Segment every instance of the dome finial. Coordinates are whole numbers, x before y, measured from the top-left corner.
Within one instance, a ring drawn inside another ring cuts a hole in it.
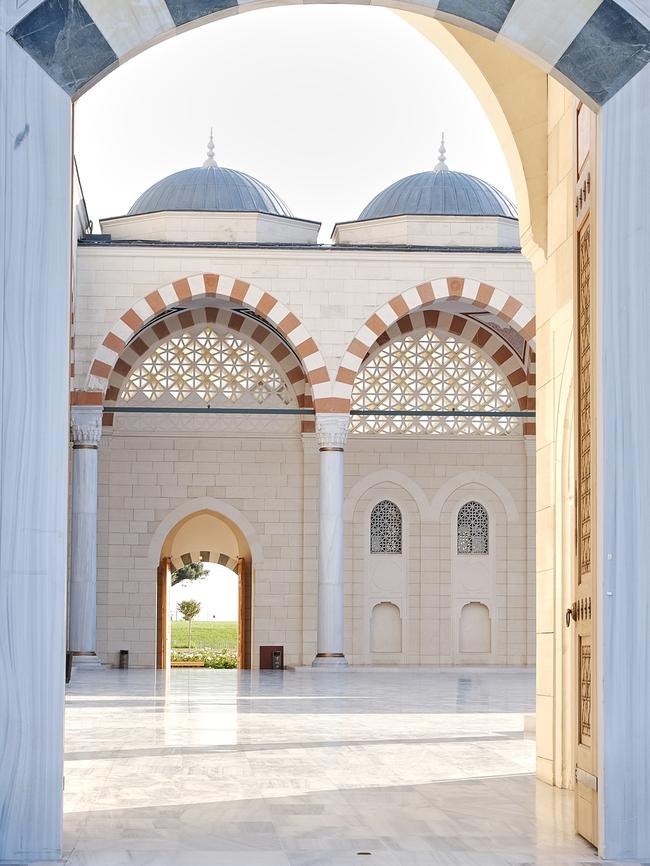
[[[434,168],[434,171],[449,171],[448,167],[446,164],[446,149],[445,144],[444,133],[443,131],[441,142],[439,149],[439,153],[438,162]]]
[[[207,148],[207,159],[203,162],[203,167],[217,167],[217,164],[214,158],[214,152],[215,152],[213,136],[213,129],[211,128],[210,132],[210,136]]]

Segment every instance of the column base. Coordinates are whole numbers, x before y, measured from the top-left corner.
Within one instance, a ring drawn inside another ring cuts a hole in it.
[[[76,654],[73,654],[72,666],[77,670],[97,670],[102,668],[102,665],[95,653],[80,653]]]
[[[312,667],[323,667],[327,668],[336,667],[345,667],[349,665],[343,653],[318,653],[312,663]]]

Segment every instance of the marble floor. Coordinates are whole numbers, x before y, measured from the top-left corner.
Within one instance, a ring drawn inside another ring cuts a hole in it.
[[[598,862],[593,849],[573,834],[571,796],[534,781],[534,741],[524,735],[524,715],[534,711],[534,671],[521,669],[413,669],[273,672],[263,673],[177,669],[166,676],[148,671],[104,670],[77,674],[66,692],[65,846],[68,866],[348,866],[365,862],[379,866],[502,866],[530,864],[577,864]]]

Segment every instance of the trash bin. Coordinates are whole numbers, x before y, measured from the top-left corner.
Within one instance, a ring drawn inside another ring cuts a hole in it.
[[[119,650],[119,669],[128,669],[129,665],[129,650]]]
[[[260,670],[284,670],[284,646],[260,646]]]
[[[71,679],[73,653],[69,651],[66,654],[65,680],[66,685],[70,683]]]

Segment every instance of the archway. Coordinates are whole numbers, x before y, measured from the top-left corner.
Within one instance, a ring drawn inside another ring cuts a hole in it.
[[[587,2],[569,16],[536,16],[526,3],[515,4],[508,2],[486,6],[482,0],[442,0],[434,6],[414,0],[407,3],[386,4],[454,24],[493,40],[497,38],[534,62],[594,107],[600,106],[613,96],[649,61],[650,33],[643,25],[641,10],[636,17],[626,4],[613,1],[598,7]],[[64,4],[42,0],[11,18],[13,37],[71,97],[76,98],[91,87],[115,67],[159,41],[180,32],[223,17],[247,11],[248,6],[233,0],[214,0],[198,3],[187,0],[171,0],[157,4],[156,11],[133,0],[124,0],[114,7],[87,0],[85,9],[72,1]],[[282,5],[281,0],[262,0],[255,8]],[[603,64],[603,54],[609,62]]]
[[[174,18],[143,28],[141,18],[128,31],[113,18],[100,28],[78,3],[28,3],[2,9],[4,30],[32,14],[39,15],[22,29],[23,45],[53,77],[49,81],[11,47],[6,80],[17,83],[15,104],[24,103],[24,109],[6,109],[14,135],[5,137],[6,175],[17,180],[8,194],[7,212],[25,215],[4,231],[12,238],[8,296],[22,284],[24,297],[47,298],[40,308],[16,301],[6,305],[7,333],[22,333],[43,352],[26,354],[24,372],[52,370],[51,377],[33,375],[33,388],[22,390],[3,425],[10,440],[24,442],[24,473],[7,473],[2,494],[17,505],[7,534],[18,536],[23,527],[32,527],[33,498],[25,493],[44,484],[42,526],[28,530],[53,539],[50,559],[52,580],[43,596],[43,607],[61,607],[65,566],[65,532],[59,517],[65,509],[65,395],[67,390],[69,231],[66,206],[69,194],[68,170],[69,104],[64,91],[75,94],[118,61],[182,26],[191,26],[191,16]],[[622,207],[647,227],[646,188],[639,181],[639,143],[647,138],[646,76],[635,84],[627,83],[645,65],[650,41],[641,20],[613,1],[586,8],[577,24],[554,39],[534,21],[526,3],[509,4],[500,23],[477,17],[483,3],[463,4],[475,14],[457,14],[464,7],[445,2],[437,13],[514,39],[540,63],[546,62],[554,75],[572,83],[572,91],[591,94],[592,105],[612,101],[603,114],[603,159],[598,174],[608,178],[598,191],[605,205],[598,235],[609,240],[602,262],[605,318],[611,325],[612,337],[605,350],[601,416],[606,418],[604,465],[608,467],[597,495],[606,503],[607,548],[614,563],[625,563],[625,576],[613,614],[607,614],[607,632],[642,632],[643,560],[642,532],[632,542],[621,527],[630,525],[624,514],[614,521],[612,508],[626,509],[625,499],[638,505],[649,470],[643,447],[625,447],[618,421],[622,405],[630,430],[644,430],[648,412],[647,401],[639,400],[635,377],[623,374],[642,365],[642,339],[628,339],[643,320],[634,313],[642,306],[648,266],[643,246],[644,230],[630,231],[631,220],[619,220]],[[639,646],[608,646],[605,673],[612,674],[616,666],[630,672],[611,692],[606,717],[611,745],[603,760],[613,779],[627,755],[624,736],[615,736],[625,718],[644,722],[641,701],[647,700],[638,666],[627,664]],[[612,807],[606,824],[612,835],[606,854],[647,850],[648,833],[634,817],[633,843],[623,842],[620,827],[626,826]],[[23,668],[29,673],[42,662],[46,677],[56,683],[62,660],[51,663],[46,657],[62,641],[54,628],[39,655],[12,664],[11,673],[17,681]],[[41,838],[32,843],[34,851],[56,850],[57,818],[49,794],[38,794],[43,810],[21,804],[22,813],[41,811],[50,817],[42,822]],[[61,711],[61,696],[37,696],[38,680],[29,701],[36,737],[49,735],[42,725]],[[45,771],[36,770],[34,760],[21,754],[16,758],[27,766],[32,790],[50,792],[60,787],[60,768],[54,760]],[[627,799],[621,781],[611,787],[610,803],[644,802],[644,761],[637,762],[638,772],[627,784]],[[24,610],[26,589],[10,589],[9,607]],[[41,149],[39,166],[34,166],[34,150],[21,146],[31,131],[26,115],[32,120],[30,143]],[[527,25],[517,37],[516,16],[508,36],[510,6]],[[39,435],[45,414],[52,435],[45,444]],[[45,229],[27,241],[26,227],[37,223]],[[629,303],[622,308],[616,289],[627,286]],[[126,2],[114,7],[120,15],[129,15],[135,7]],[[48,194],[31,178],[48,176]],[[101,50],[91,50],[83,37],[95,39]],[[117,52],[102,35],[110,32],[110,43],[123,42]],[[18,712],[10,718],[10,732],[17,726]],[[644,523],[644,511],[634,517],[634,525]],[[90,57],[100,68],[89,69],[85,59]],[[2,388],[9,393],[11,378],[4,379]],[[11,855],[16,836],[5,846]],[[614,497],[614,491],[626,490],[626,496]],[[624,87],[622,98],[611,99]]]
[[[236,522],[222,513],[206,508],[200,508],[179,519],[167,533],[160,548],[157,570],[156,613],[156,668],[165,670],[170,667],[173,644],[172,637],[172,620],[178,599],[186,595],[201,595],[203,612],[197,613],[197,621],[205,623],[200,649],[234,653],[232,634],[236,635],[237,667],[250,670],[252,657],[252,628],[253,554],[247,537]],[[225,586],[226,581],[213,574],[209,574],[200,592],[192,592],[193,585],[183,593],[172,590],[172,575],[183,567],[196,563],[211,563],[233,572],[237,580]],[[224,626],[233,625],[227,629],[228,635],[224,636]],[[236,584],[236,598],[233,598],[233,588]],[[232,619],[236,607],[236,619]],[[191,652],[192,644],[186,648]]]
[[[530,372],[534,374],[535,316],[522,302],[499,289],[474,279],[459,277],[434,279],[413,287],[393,298],[373,313],[357,332],[345,352],[336,376],[336,411],[349,412],[352,390],[358,373],[374,346],[383,344],[398,334],[406,334],[420,327],[436,327],[441,314],[454,334],[461,335],[467,328],[467,337],[483,347],[490,336],[485,330],[457,316],[446,316],[438,310],[427,309],[440,302],[451,301],[466,302],[468,309],[485,310],[516,332],[526,346],[530,346],[525,371],[520,364],[511,385],[520,386],[519,405],[521,409],[535,408],[529,402],[527,381]],[[514,353],[506,349],[506,356],[496,355],[497,362],[511,361],[516,365]],[[413,315],[423,310],[425,314],[414,320]],[[527,432],[533,435],[534,425]],[[481,331],[485,336],[481,341]],[[507,373],[515,373],[514,368]]]

